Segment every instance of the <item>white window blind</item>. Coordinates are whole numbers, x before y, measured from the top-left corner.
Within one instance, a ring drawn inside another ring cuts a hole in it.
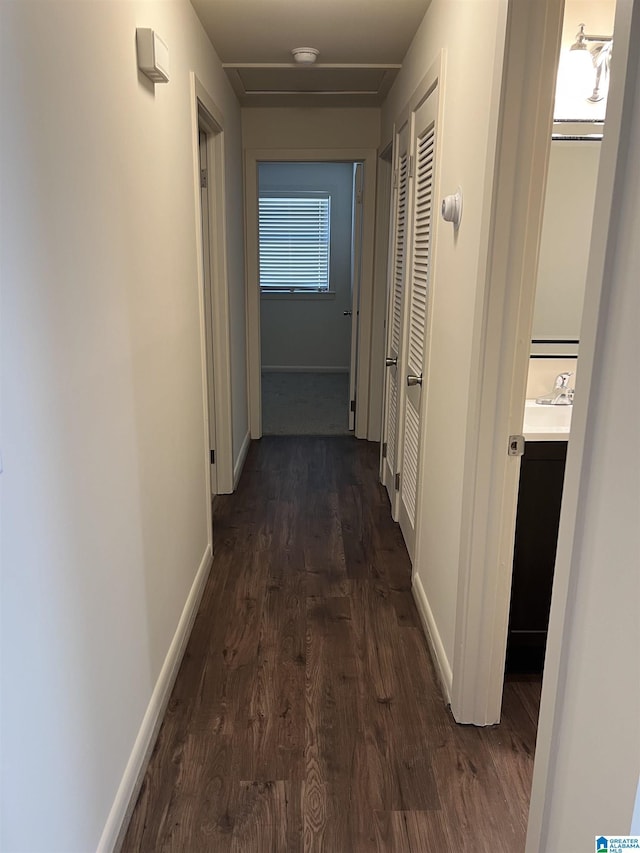
[[[330,227],[330,194],[314,193],[261,194],[259,198],[259,249],[260,289],[270,291],[329,291]]]

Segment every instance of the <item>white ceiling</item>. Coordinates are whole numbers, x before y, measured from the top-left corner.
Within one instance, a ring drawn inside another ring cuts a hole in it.
[[[190,0],[210,38],[243,105],[373,106],[382,103],[431,0],[278,0]],[[303,46],[313,47],[321,51],[315,66],[301,68],[292,62],[291,49]]]

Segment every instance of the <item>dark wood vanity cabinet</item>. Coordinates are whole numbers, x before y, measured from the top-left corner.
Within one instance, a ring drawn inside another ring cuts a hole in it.
[[[567,445],[566,441],[534,441],[526,443],[521,465],[514,550],[513,573],[507,651],[506,669],[508,673],[542,673],[546,643],[564,476]]]

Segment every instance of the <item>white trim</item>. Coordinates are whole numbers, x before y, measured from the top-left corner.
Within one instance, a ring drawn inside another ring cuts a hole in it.
[[[261,301],[278,300],[288,301],[293,300],[309,301],[318,300],[324,301],[329,300],[335,300],[337,295],[335,290],[312,291],[294,290],[288,291],[284,290],[278,291],[261,290],[260,295]]]
[[[450,704],[453,678],[452,670],[439,632],[421,580],[418,575],[414,575],[412,585],[413,596],[429,646],[443,692],[446,704]]]
[[[339,374],[349,373],[349,366],[342,366],[290,365],[262,365],[261,369],[262,373],[296,373],[300,372],[311,373],[341,373]]]
[[[244,158],[245,172],[245,232],[247,331],[247,360],[250,430],[252,439],[260,438],[262,433],[261,391],[260,294],[258,283],[258,214],[257,207],[258,187],[257,168],[259,162],[363,162],[364,167],[363,246],[359,323],[357,388],[358,404],[356,414],[355,435],[359,438],[369,438],[369,398],[371,371],[370,366],[371,356],[376,203],[377,153],[375,149],[362,148],[352,149],[318,149],[246,149]]]
[[[204,125],[207,132],[209,183],[209,214],[211,257],[211,318],[214,371],[216,458],[217,491],[220,495],[233,492],[233,476],[231,362],[229,291],[227,261],[224,116],[194,72],[190,76],[194,162],[194,178],[196,202],[196,222],[200,222],[199,126]],[[196,237],[199,289],[204,292],[201,230],[196,228]],[[208,484],[210,466],[207,427],[206,467]],[[206,359],[206,347],[203,340],[204,353]]]
[[[215,390],[215,363],[213,351],[213,344],[211,296],[212,292],[211,273],[212,264],[211,253],[209,213],[210,209],[209,191],[205,181],[205,186],[200,186],[200,211],[202,262],[202,274],[203,288],[199,288],[198,298],[200,311],[201,343],[201,359],[206,391],[204,395],[206,412],[205,427],[208,431],[208,443],[205,447],[205,458],[209,455],[207,451],[217,448],[216,434],[215,430],[217,421],[215,410],[216,395]],[[200,151],[199,168],[208,170],[209,135],[199,123],[199,147]],[[210,466],[210,496],[218,494],[217,467],[213,462]]]
[[[394,123],[395,127],[402,127],[406,123],[410,123],[414,114],[427,99],[436,87],[440,88],[437,124],[442,126],[444,113],[443,107],[445,88],[446,48],[441,48],[436,57],[413,91],[411,95],[399,113]]]
[[[520,460],[507,454],[509,434],[521,432],[529,359],[538,254],[551,135],[555,72],[562,28],[562,0],[543,0],[533,3],[511,0],[507,12],[504,68],[494,68],[494,78],[500,73],[502,82],[499,104],[495,102],[497,139],[486,171],[494,186],[487,186],[487,197],[491,199],[482,246],[486,246],[479,264],[479,286],[472,347],[474,372],[471,378],[466,437],[460,555],[453,666],[452,713],[458,722],[485,725],[500,721],[511,583],[515,522]],[[492,84],[500,92],[500,77]]]
[[[126,832],[167,705],[177,676],[209,573],[212,562],[212,547],[210,542],[206,548],[159,675],[153,691],[97,848],[97,853],[108,853],[119,848]]]
[[[248,430],[243,441],[234,467],[233,478],[233,490],[235,491],[238,485],[243,469],[251,442],[251,435]]]

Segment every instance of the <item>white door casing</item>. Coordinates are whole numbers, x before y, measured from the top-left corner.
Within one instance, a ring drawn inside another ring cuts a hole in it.
[[[434,218],[434,200],[436,153],[436,126],[439,90],[435,88],[413,114],[409,190],[411,195],[408,258],[406,269],[404,324],[406,344],[401,362],[403,383],[406,387],[400,418],[401,446],[399,521],[411,559],[414,561],[417,517],[417,503],[421,433],[424,426],[423,379],[426,375],[425,360],[431,290],[431,279]]]
[[[199,147],[201,218],[202,248],[204,297],[206,363],[205,368],[208,393],[208,418],[210,463],[210,482],[212,495],[217,495],[217,475],[215,459],[216,441],[215,382],[215,364],[213,343],[211,285],[211,254],[208,185],[210,177],[208,168],[207,147],[207,134],[205,130],[199,129]]]
[[[215,450],[216,494],[232,493],[234,486],[233,432],[232,424],[230,319],[227,265],[224,117],[195,73],[191,72],[191,91],[196,221],[202,224],[197,230],[198,279],[201,319],[203,374],[203,397],[205,404],[205,446],[207,470],[207,491],[210,495],[213,482],[210,475],[211,434],[215,436]],[[208,180],[207,193],[203,194],[201,184],[201,130],[207,135],[204,144],[207,163]],[[208,270],[205,255],[207,250],[205,234],[208,238]],[[206,202],[205,210],[206,224],[203,218],[203,206]],[[212,432],[209,423],[213,419]]]
[[[394,170],[394,183],[391,215],[393,226],[391,261],[389,265],[389,295],[387,325],[385,408],[383,422],[383,443],[385,447],[382,465],[382,481],[389,495],[393,519],[398,521],[398,490],[396,486],[399,473],[400,449],[399,413],[404,394],[404,387],[399,380],[402,350],[407,248],[407,229],[409,213],[409,127],[408,120],[395,135]]]
[[[355,163],[353,179],[352,220],[351,258],[351,333],[349,381],[349,409],[348,414],[349,430],[353,431],[355,427],[355,419],[357,391],[358,347],[361,274],[362,266],[362,221],[363,199],[363,163]]]
[[[455,633],[450,699],[453,717],[459,722],[485,725],[499,723],[503,688],[520,460],[508,455],[509,435],[521,432],[530,354],[539,246],[552,127],[556,70],[561,41],[563,0],[541,0],[535,3],[509,0],[504,57],[500,56],[502,87],[493,107],[497,130],[496,153],[485,265],[477,311],[468,410]],[[581,376],[586,375],[581,351]],[[562,512],[566,508],[566,484]],[[547,650],[545,685],[549,657]],[[535,52],[527,48],[536,43]]]

